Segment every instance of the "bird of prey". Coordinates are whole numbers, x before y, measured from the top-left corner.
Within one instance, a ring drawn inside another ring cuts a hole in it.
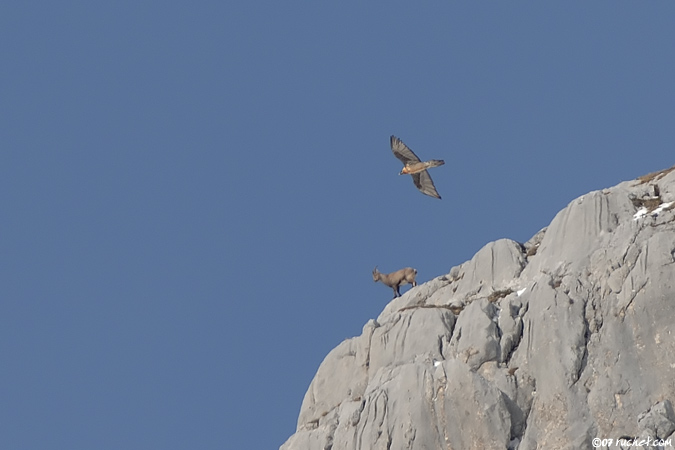
[[[399,139],[392,135],[390,139],[391,148],[394,154],[404,165],[399,175],[408,174],[412,176],[415,185],[422,193],[436,198],[441,199],[427,170],[428,168],[440,166],[444,164],[444,160],[431,160],[423,162],[416,156],[414,152]]]

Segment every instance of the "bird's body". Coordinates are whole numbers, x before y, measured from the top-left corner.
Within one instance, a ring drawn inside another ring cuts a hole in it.
[[[444,160],[430,160],[430,161],[415,163],[410,163],[406,164],[399,174],[414,174],[422,172],[429,168],[436,167],[444,164]]]
[[[413,181],[415,185],[422,193],[439,199],[441,198],[437,191],[431,178],[427,171],[428,168],[437,167],[444,164],[444,160],[437,160],[421,161],[419,157],[399,139],[392,135],[390,139],[391,148],[394,154],[404,165],[399,175],[408,174],[412,175]]]

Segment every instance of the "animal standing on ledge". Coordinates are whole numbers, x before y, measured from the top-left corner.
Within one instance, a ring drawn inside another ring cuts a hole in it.
[[[376,266],[373,271],[373,279],[375,282],[380,281],[394,290],[394,299],[401,296],[399,289],[401,285],[408,284],[414,286],[418,285],[415,279],[418,270],[409,267],[387,274],[380,273]]]
[[[431,160],[422,162],[418,156],[399,139],[392,135],[390,139],[391,148],[394,154],[405,166],[398,175],[408,174],[412,175],[413,181],[416,187],[423,193],[436,198],[441,199],[429,174],[426,169],[439,166],[444,164],[444,160]]]

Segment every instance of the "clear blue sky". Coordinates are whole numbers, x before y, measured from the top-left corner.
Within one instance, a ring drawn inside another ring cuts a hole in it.
[[[323,357],[343,339],[359,334],[368,319],[376,317],[392,296],[389,288],[372,282],[371,269],[377,264],[383,272],[413,265],[421,282],[448,272],[490,241],[506,237],[525,242],[576,196],[675,164],[675,2],[610,1],[544,2],[313,2],[5,1],[0,7],[0,416],[0,449],[275,449],[293,433],[302,398]],[[442,201],[418,193],[389,149],[389,135],[396,134],[423,158],[445,159],[446,165],[431,171]]]

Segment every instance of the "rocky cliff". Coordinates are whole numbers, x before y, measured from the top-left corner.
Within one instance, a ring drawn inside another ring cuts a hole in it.
[[[618,448],[617,439],[665,439],[675,440],[675,315],[675,172],[672,168],[579,197],[558,213],[549,226],[523,244],[505,238],[486,245],[471,259],[444,275],[411,289],[388,304],[378,318],[365,324],[361,335],[344,341],[328,354],[311,383],[302,404],[296,432],[280,450],[405,449],[569,449]]]

